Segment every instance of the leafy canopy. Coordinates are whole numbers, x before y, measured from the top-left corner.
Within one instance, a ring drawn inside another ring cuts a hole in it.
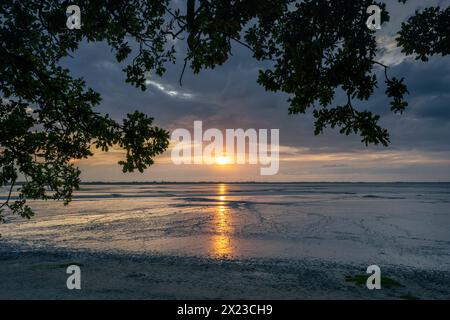
[[[86,85],[83,79],[73,77],[68,69],[61,67],[61,59],[74,54],[81,42],[107,42],[119,63],[129,61],[124,69],[129,83],[143,90],[148,72],[163,76],[166,64],[175,62],[175,44],[175,39],[186,42],[186,53],[179,83],[187,66],[195,73],[224,64],[230,56],[233,42],[249,48],[255,60],[271,62],[269,67],[261,69],[257,81],[267,90],[289,93],[289,113],[298,114],[312,110],[315,120],[315,133],[320,134],[327,127],[338,127],[343,134],[359,134],[365,144],[389,144],[389,133],[379,125],[380,117],[367,110],[360,110],[353,104],[370,99],[379,84],[375,67],[385,68],[386,96],[392,99],[389,108],[396,113],[402,113],[408,105],[405,99],[408,91],[403,79],[389,78],[386,66],[376,61],[377,47],[376,32],[366,29],[367,7],[375,3],[383,9],[382,22],[390,21],[385,3],[366,0],[277,0],[186,0],[185,7],[177,8],[170,0],[80,0],[74,1],[34,0],[3,0],[0,9],[0,93],[2,97],[0,108],[0,184],[11,191],[0,207],[0,215],[5,208],[28,218],[33,213],[26,203],[26,199],[62,199],[67,204],[80,183],[80,172],[72,160],[90,157],[94,148],[106,151],[116,145],[126,150],[126,158],[119,162],[125,172],[142,171],[152,164],[154,158],[168,147],[168,132],[153,125],[153,118],[136,111],[119,122],[94,110],[101,101],[100,95]],[[418,12],[402,24],[397,40],[403,51],[425,61],[434,54],[447,55],[450,49],[450,9],[428,8]],[[82,10],[82,29],[70,31],[66,26],[66,7],[76,3]],[[340,90],[348,97],[344,105],[336,105],[336,94]],[[12,197],[14,186],[20,179],[25,181],[19,185],[17,196]]]

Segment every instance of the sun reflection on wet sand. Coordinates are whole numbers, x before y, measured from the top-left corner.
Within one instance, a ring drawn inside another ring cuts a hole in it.
[[[231,216],[229,210],[226,205],[226,194],[227,192],[225,183],[218,186],[219,201],[217,206],[215,209],[213,223],[215,230],[215,234],[212,239],[212,250],[214,255],[220,257],[224,257],[229,256],[233,253],[233,249],[231,244],[231,240],[230,233],[232,232],[231,221]]]

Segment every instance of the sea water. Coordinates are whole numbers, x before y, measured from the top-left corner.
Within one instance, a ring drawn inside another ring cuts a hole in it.
[[[37,213],[30,221],[9,215],[5,224],[0,225],[0,246],[33,249],[61,249],[211,257],[219,259],[248,258],[321,259],[339,262],[400,265],[445,270],[450,270],[450,183],[242,183],[238,184],[204,183],[180,184],[115,184],[83,185],[68,207],[55,202],[34,201],[30,203]],[[5,188],[0,195],[4,199],[7,193]]]

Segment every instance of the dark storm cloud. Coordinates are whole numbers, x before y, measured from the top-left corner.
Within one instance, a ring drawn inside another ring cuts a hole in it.
[[[450,98],[450,94],[441,94],[443,95],[421,97],[422,99],[416,103],[416,110],[417,114],[421,117],[427,118],[431,118],[441,122],[446,122],[450,121],[450,103],[449,105]]]
[[[88,85],[101,93],[103,99],[100,108],[102,112],[108,113],[118,120],[128,112],[140,110],[154,117],[157,124],[171,130],[181,127],[191,129],[195,120],[204,120],[204,128],[280,128],[280,145],[307,149],[310,154],[353,152],[356,154],[383,151],[387,148],[372,146],[368,148],[362,144],[358,136],[342,136],[335,130],[326,130],[323,136],[314,136],[313,119],[311,115],[288,115],[287,94],[268,92],[256,83],[258,71],[266,66],[254,60],[249,50],[239,45],[233,46],[233,54],[227,63],[212,70],[204,70],[197,75],[193,75],[188,68],[185,72],[181,87],[179,82],[185,50],[183,42],[176,43],[178,59],[175,65],[167,64],[167,73],[161,78],[150,75],[147,90],[143,91],[125,83],[124,65],[119,65],[107,45],[102,43],[90,44],[84,43],[75,54],[73,59],[68,59],[63,63],[72,70],[74,75],[84,77]],[[390,130],[392,143],[388,150],[450,151],[450,108],[449,104],[450,92],[450,57],[436,57],[425,63],[404,57],[399,50],[388,46],[380,58],[393,63],[389,71],[389,76],[404,77],[411,94],[408,99],[410,106],[403,116],[394,115],[390,112],[389,101],[384,95],[385,87],[382,69],[377,69],[379,87],[368,102],[355,102],[355,106],[360,109],[366,109],[382,115],[382,125]],[[412,1],[408,3],[411,13],[404,12],[406,7],[396,4],[391,5],[392,24],[380,33],[386,43],[395,38],[394,32],[402,19],[414,12],[414,8],[423,2]],[[353,170],[339,163],[325,164],[324,168],[346,170]],[[372,170],[377,173],[386,169],[381,168]],[[431,6],[437,1],[430,1]]]

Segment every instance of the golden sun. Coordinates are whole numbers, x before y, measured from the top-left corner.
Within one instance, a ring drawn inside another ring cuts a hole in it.
[[[227,156],[220,156],[215,159],[216,164],[221,165],[226,165],[231,163],[231,161],[229,157]]]

